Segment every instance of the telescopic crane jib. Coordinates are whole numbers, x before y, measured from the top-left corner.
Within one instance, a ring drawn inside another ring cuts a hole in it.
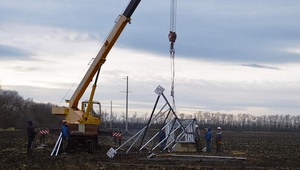
[[[71,138],[74,137],[89,137],[96,142],[98,133],[99,126],[101,122],[101,118],[98,116],[93,116],[91,106],[93,103],[93,99],[100,70],[105,61],[108,54],[111,49],[125,27],[130,21],[133,13],[137,7],[141,0],[131,0],[128,5],[123,14],[119,15],[115,24],[112,30],[105,41],[88,70],[75,91],[70,100],[67,101],[69,107],[59,107],[57,106],[52,108],[52,114],[63,115],[69,124],[71,134]],[[78,107],[79,100],[80,100],[96,73],[97,73],[94,84],[92,88],[87,108],[85,111],[82,108],[81,111]]]

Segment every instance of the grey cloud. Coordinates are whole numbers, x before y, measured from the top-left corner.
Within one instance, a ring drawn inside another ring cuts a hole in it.
[[[268,69],[277,70],[281,70],[279,68],[275,67],[266,66],[257,64],[240,64],[243,66],[250,67],[259,68]]]
[[[300,25],[297,21],[300,16],[300,14],[296,12],[299,2],[291,1],[283,3],[279,1],[273,2],[252,1],[248,3],[241,4],[236,1],[232,1],[228,6],[228,2],[215,4],[211,1],[207,6],[206,2],[196,2],[200,5],[194,8],[189,12],[184,13],[180,6],[178,6],[177,34],[177,40],[175,44],[176,54],[181,57],[186,56],[192,58],[200,58],[208,60],[213,60],[235,62],[239,62],[244,61],[258,63],[283,63],[300,62],[300,58],[295,54],[280,51],[281,48],[292,47],[297,47],[299,43],[299,36],[298,32]],[[119,43],[134,48],[138,48],[149,51],[167,55],[169,44],[167,39],[169,18],[168,13],[166,13],[154,20],[146,15],[137,16],[130,28],[126,28],[126,35],[121,35],[125,38],[120,39]],[[192,10],[195,8],[199,10]]]
[[[283,63],[300,62],[300,58],[296,54],[286,53],[279,50],[283,48],[298,47],[300,36],[299,32],[300,24],[297,19],[300,17],[299,8],[300,2],[296,1],[262,1],[256,0],[242,3],[236,0],[232,0],[225,2],[207,1],[202,1],[178,2],[177,23],[177,27],[176,31],[178,35],[175,45],[176,55],[181,57],[200,58],[207,60],[213,60],[235,62],[239,63],[243,61],[255,63]],[[5,3],[1,9],[5,15],[2,19],[7,22],[12,19],[16,22],[20,21],[35,24],[66,28],[86,32],[90,38],[105,37],[113,26],[116,18],[124,9],[126,2],[114,1],[92,1],[91,3],[79,2],[70,3],[67,1],[61,2],[43,1],[32,5],[27,1],[21,1],[18,5],[13,6],[7,5],[12,3]],[[118,40],[117,45],[134,49],[138,49],[155,53],[164,54],[168,57],[169,48],[169,44],[167,36],[169,29],[169,2],[155,0],[151,1],[142,1],[136,10],[132,17],[132,23],[127,26]],[[47,11],[39,7],[47,7]],[[76,38],[81,39],[84,37],[77,37]]]
[[[0,59],[21,59],[30,58],[30,52],[25,50],[21,49],[11,46],[4,45],[0,45]]]
[[[38,67],[30,67],[18,66],[14,66],[16,67],[11,67],[12,70],[26,72],[37,71],[41,69]]]

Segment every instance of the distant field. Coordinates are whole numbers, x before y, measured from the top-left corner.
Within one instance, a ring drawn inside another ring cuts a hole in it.
[[[177,159],[170,157],[157,157],[154,159],[144,159],[148,156],[145,154],[126,154],[118,153],[115,157],[111,159],[107,157],[106,153],[111,146],[112,140],[108,137],[99,137],[99,149],[93,154],[89,154],[85,151],[72,151],[67,155],[59,155],[56,157],[50,157],[50,154],[57,137],[57,133],[48,135],[46,140],[47,147],[40,149],[36,148],[34,155],[30,157],[26,153],[27,138],[25,131],[0,131],[0,141],[1,145],[0,162],[0,169],[89,169],[131,169],[129,170],[139,169],[209,169],[213,168],[218,169],[242,169],[240,168],[251,169],[257,168],[264,169],[277,168],[296,169],[300,167],[300,133],[271,133],[249,132],[223,132],[224,143],[223,144],[224,152],[220,156],[244,157],[248,159],[244,161],[236,160],[200,159],[195,159],[183,158]],[[217,154],[213,153],[205,153],[199,154],[205,156],[213,156]],[[196,153],[183,153],[185,154],[196,155]]]

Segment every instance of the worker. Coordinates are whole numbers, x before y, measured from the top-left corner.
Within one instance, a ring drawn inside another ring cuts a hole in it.
[[[62,152],[63,154],[67,154],[66,152],[68,145],[70,134],[69,128],[67,124],[67,121],[66,120],[62,120],[62,124],[61,128],[62,134]]]
[[[222,143],[222,136],[221,127],[218,127],[217,129],[215,141],[216,143],[216,151],[217,153],[222,152],[222,147],[221,149]]]
[[[201,151],[201,145],[200,147],[201,144],[200,137],[201,133],[200,135],[200,130],[198,126],[199,125],[195,125],[194,136],[194,138],[196,150],[199,154]]]
[[[212,138],[211,129],[209,126],[207,129],[207,132],[205,136],[206,144],[207,144],[206,148],[206,152],[211,152],[211,146]]]
[[[206,140],[206,135],[208,131],[208,129],[206,128],[204,128],[204,133],[203,138],[205,142]],[[207,151],[207,147],[205,146],[202,150],[202,152],[206,152]]]
[[[31,121],[28,121],[27,133],[28,137],[27,154],[32,154],[34,141],[36,132],[35,133],[35,128],[33,126],[34,121],[30,120]]]

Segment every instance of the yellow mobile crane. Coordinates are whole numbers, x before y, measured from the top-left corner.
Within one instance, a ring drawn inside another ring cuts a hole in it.
[[[109,52],[118,38],[121,33],[127,24],[131,20],[131,16],[137,7],[141,0],[131,0],[121,16],[120,14],[112,30],[108,36],[88,70],[75,91],[70,100],[67,101],[69,107],[64,107],[54,106],[52,109],[52,114],[60,115],[64,115],[67,122],[68,122],[70,131],[70,140],[77,140],[81,143],[89,144],[89,152],[94,152],[94,149],[98,142],[98,134],[99,126],[101,122],[101,117],[93,114],[92,106],[94,102],[93,99],[96,88],[96,85],[100,71],[101,67],[104,63]],[[88,86],[95,76],[95,81],[92,87],[91,93],[86,108],[79,110],[78,105],[79,101],[86,90]]]

